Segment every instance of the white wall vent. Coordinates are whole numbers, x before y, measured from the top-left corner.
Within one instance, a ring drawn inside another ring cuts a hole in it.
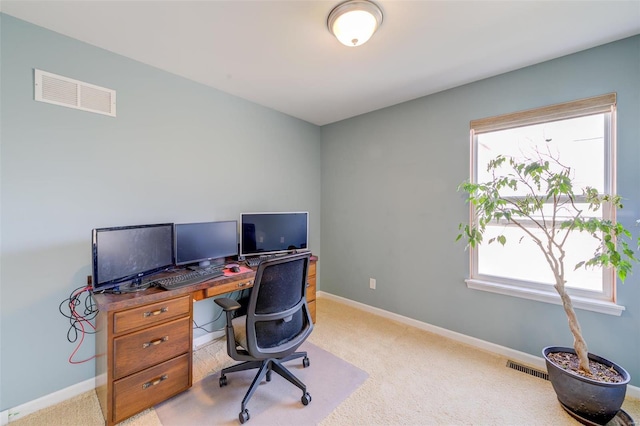
[[[34,87],[35,93],[35,100],[39,101],[72,108],[106,115],[116,117],[116,94],[115,90],[105,88],[47,72],[41,70],[35,69]]]

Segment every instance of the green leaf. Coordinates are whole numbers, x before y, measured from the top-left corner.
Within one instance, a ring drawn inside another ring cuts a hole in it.
[[[627,272],[626,268],[618,268],[617,270],[617,274],[621,281],[623,282],[625,281],[627,276]]]

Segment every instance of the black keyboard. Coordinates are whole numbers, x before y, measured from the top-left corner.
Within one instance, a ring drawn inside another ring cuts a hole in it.
[[[160,287],[166,290],[171,290],[203,282],[218,277],[225,275],[222,269],[212,269],[210,270],[204,270],[192,271],[181,274],[155,280],[156,286]]]
[[[277,255],[260,255],[262,256],[258,256],[246,259],[247,266],[252,267],[257,267],[262,261],[274,258]]]
[[[264,258],[259,257],[255,257],[253,258],[248,258],[247,257],[246,262],[249,267],[255,267],[259,265]]]

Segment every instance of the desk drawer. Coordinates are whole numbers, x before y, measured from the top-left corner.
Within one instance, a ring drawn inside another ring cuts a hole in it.
[[[249,279],[243,279],[235,281],[221,285],[210,287],[205,290],[206,297],[211,297],[216,296],[235,291],[244,289],[253,286],[253,278]]]
[[[189,388],[190,386],[189,370],[190,354],[185,354],[146,370],[114,382],[114,404],[113,421],[116,423],[171,397]]]
[[[316,281],[315,276],[311,277],[308,277],[306,291],[306,297],[308,302],[313,301],[316,299]]]
[[[115,380],[127,375],[144,369],[150,366],[190,351],[190,317],[186,317],[120,337],[114,339],[113,348],[113,376]]]
[[[190,295],[180,297],[119,312],[114,313],[114,328],[113,333],[118,334],[133,330],[142,327],[146,327],[173,318],[188,314],[190,312],[191,302]]]

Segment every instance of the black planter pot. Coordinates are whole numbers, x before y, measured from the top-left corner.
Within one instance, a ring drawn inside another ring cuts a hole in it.
[[[585,424],[597,424],[604,425],[616,416],[620,410],[625,397],[627,385],[630,380],[630,375],[625,369],[610,361],[593,354],[588,354],[589,359],[603,364],[614,369],[625,379],[618,383],[606,383],[580,376],[565,370],[552,362],[548,357],[549,353],[563,352],[575,354],[574,348],[551,346],[543,349],[543,355],[545,359],[550,381],[563,408],[580,420],[583,419]]]

